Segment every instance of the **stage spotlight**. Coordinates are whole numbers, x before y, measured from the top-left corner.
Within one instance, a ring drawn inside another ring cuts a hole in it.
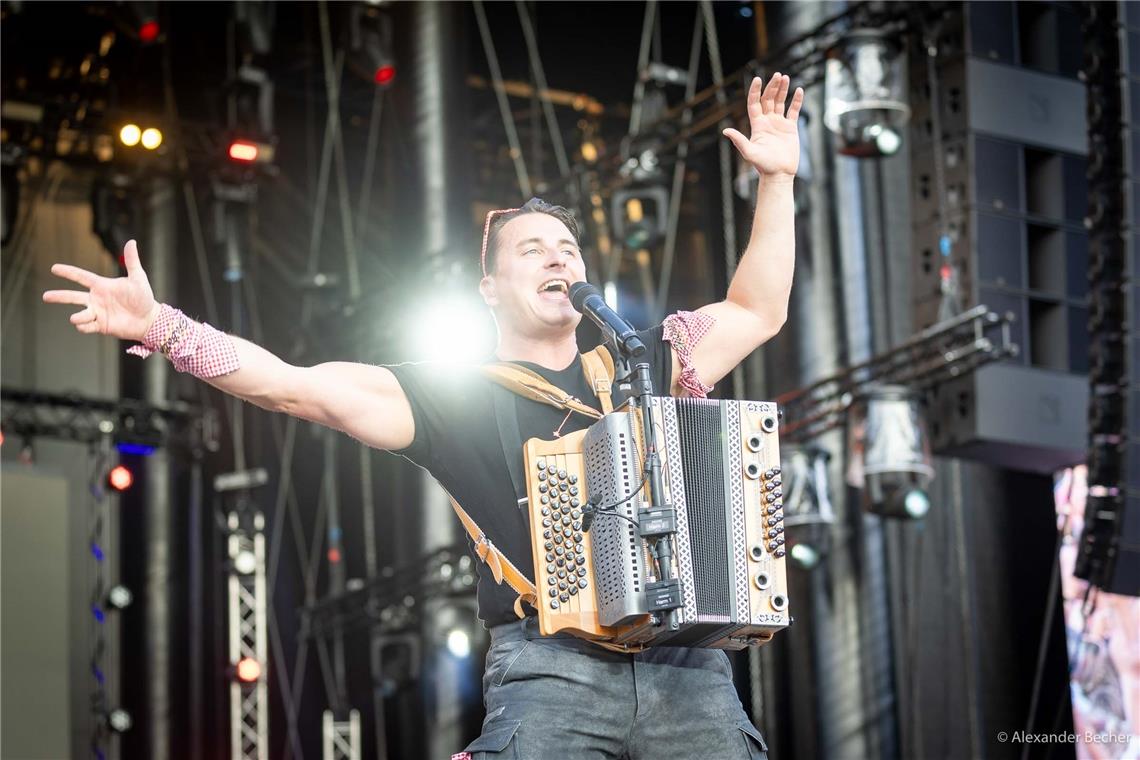
[[[256,556],[251,550],[243,549],[235,555],[233,561],[234,568],[239,574],[248,575],[254,573],[257,565]]]
[[[448,632],[446,641],[448,650],[452,655],[458,658],[465,658],[470,655],[471,647],[470,636],[466,631],[456,628]]]
[[[806,570],[815,569],[830,550],[832,525],[835,519],[830,502],[827,467],[831,455],[822,448],[784,445],[781,449],[781,475],[784,493],[784,523],[788,555],[796,566]]]
[[[107,723],[110,728],[117,733],[123,733],[131,729],[133,722],[132,718],[129,712],[122,708],[117,708],[110,711],[107,716]]]
[[[158,39],[160,32],[160,26],[157,20],[149,19],[141,24],[138,31],[139,39],[144,43],[149,44],[154,42]]]
[[[131,605],[133,601],[133,594],[127,587],[121,584],[117,584],[110,589],[107,594],[105,606],[111,609],[122,611]]]
[[[142,134],[141,128],[135,124],[132,123],[124,125],[120,130],[119,135],[120,142],[127,147],[133,147],[139,144]]]
[[[141,134],[140,138],[142,146],[148,150],[155,150],[162,144],[163,138],[162,132],[158,129],[153,127],[147,127]]]
[[[668,205],[668,194],[664,186],[645,186],[616,192],[612,201],[612,216],[614,233],[628,249],[637,250],[651,247],[663,240],[666,228]]]
[[[232,161],[243,164],[264,163],[269,163],[273,160],[274,150],[272,144],[243,139],[235,139],[228,145],[227,155]]]
[[[934,475],[925,424],[919,412],[914,394],[907,387],[886,385],[873,387],[853,406],[849,423],[849,449],[851,453],[848,481],[852,486],[862,489],[864,509],[880,516],[907,519],[921,519],[929,511],[931,503],[926,490]]]
[[[246,657],[239,660],[235,667],[235,674],[238,680],[244,683],[253,683],[259,680],[262,674],[262,669],[260,663],[252,658]]]
[[[107,476],[107,483],[114,489],[120,492],[128,490],[133,485],[133,473],[125,466],[119,465],[110,470]]]
[[[392,30],[391,21],[386,14],[377,9],[358,3],[351,6],[349,22],[349,46],[350,50],[349,67],[362,77],[369,78],[378,86],[384,88],[389,87],[395,80],[397,71],[392,53]]]
[[[835,47],[828,51],[825,78],[827,96],[824,118],[825,126],[839,137],[839,153],[856,157],[874,157],[892,155],[901,147],[901,131],[909,119],[910,110],[905,100],[903,69],[905,61],[896,42],[878,30],[860,29],[850,33]]]

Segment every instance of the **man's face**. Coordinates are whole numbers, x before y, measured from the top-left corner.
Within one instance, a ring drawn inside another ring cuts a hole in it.
[[[507,328],[531,337],[562,335],[576,327],[582,317],[570,304],[567,291],[572,283],[586,280],[584,264],[581,253],[568,228],[555,217],[544,213],[527,213],[511,220],[502,227],[496,241],[495,269],[479,284],[485,301],[494,311],[501,328]]]

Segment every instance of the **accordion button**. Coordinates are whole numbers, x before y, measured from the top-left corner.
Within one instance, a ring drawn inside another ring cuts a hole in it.
[[[573,539],[574,538],[575,543],[580,543],[583,539],[583,534],[579,532],[580,533],[574,533]]]
[[[559,604],[557,600],[552,599],[550,603],[550,607],[553,609],[557,609],[559,608]]]
[[[588,581],[584,578],[583,578],[578,581],[578,587],[582,589],[586,589],[588,585]]]
[[[557,571],[557,575],[559,579],[564,579],[568,576],[567,575],[566,571],[564,569],[560,569]]]
[[[542,495],[541,497],[540,495],[540,503],[544,505],[549,504],[550,500],[550,497],[546,495]]]
[[[580,500],[576,498],[571,498],[570,503],[571,506],[576,508],[580,506],[581,504]]]
[[[543,535],[544,538],[549,539],[551,538],[553,534],[551,530],[547,529],[549,530],[544,530]]]
[[[770,503],[774,502],[776,498],[775,494],[770,493],[765,496],[765,498],[766,502]]]
[[[569,476],[566,470],[563,469],[558,471],[558,475],[560,479],[565,479]]]
[[[558,586],[559,590],[566,591],[568,587],[568,585],[566,581],[559,581]]]
[[[546,565],[547,573],[553,573],[557,570],[556,566],[552,563],[550,563]]]
[[[563,568],[565,565],[566,560],[563,558],[558,558],[555,562],[555,563],[559,568]]]
[[[782,547],[781,547],[776,550],[775,555],[775,556],[780,557],[781,557],[785,556],[786,550]]]
[[[579,493],[579,488],[575,485],[571,485],[569,489],[570,494],[573,496],[577,496]]]
[[[551,597],[556,597],[559,593],[557,588],[552,588],[548,590]]]
[[[552,523],[552,522],[551,518],[547,517],[543,519],[542,524],[545,527],[551,527]]]
[[[548,485],[545,483],[540,483],[538,489],[540,493],[546,493],[549,489]]]
[[[581,521],[575,521],[571,524],[575,531],[580,530],[581,526]]]
[[[576,595],[578,591],[578,587],[575,585],[569,587],[568,592],[571,595]]]
[[[785,543],[785,539],[783,536],[779,536],[776,540],[776,541],[778,545],[782,545]]]
[[[581,517],[581,510],[577,509],[575,509],[570,513],[572,518],[577,519]]]
[[[569,482],[572,484],[576,484],[578,481],[578,476],[575,474],[570,474],[568,477]]]
[[[571,506],[568,504],[564,504],[559,508],[563,515],[569,515],[571,512]]]
[[[559,531],[554,537],[554,542],[557,544],[562,544],[563,540],[564,540],[564,536]]]
[[[548,551],[552,550],[554,547],[554,542],[552,541],[546,541],[544,545],[544,548]]]
[[[557,466],[552,464],[548,466],[547,471],[550,475],[555,475],[558,471]]]
[[[548,585],[554,586],[557,582],[557,579],[553,576],[552,575],[547,578]]]
[[[547,473],[544,471],[538,473],[538,480],[543,481],[547,480]]]
[[[580,543],[575,546],[576,556],[576,562],[580,565],[584,565],[585,559],[582,546]]]
[[[552,552],[547,552],[545,556],[546,556],[546,561],[549,562],[553,562],[555,558],[555,554]]]
[[[556,555],[560,557],[564,555],[565,551],[564,547],[560,546],[558,546],[555,550]],[[551,560],[552,561],[553,557]]]
[[[559,595],[559,597],[560,601],[565,602],[569,601],[569,597],[568,593],[564,592]]]
[[[568,494],[566,493],[562,493],[559,497],[560,501],[564,503],[568,503],[570,498]]]
[[[558,484],[559,490],[562,491],[567,491],[568,489],[568,485],[563,481]]]
[[[767,524],[770,526],[774,526],[775,525],[777,521],[775,517],[769,517],[767,520]]]
[[[774,538],[777,534],[777,533],[776,529],[772,528],[767,531],[768,538]]]
[[[567,561],[566,568],[569,573],[574,574],[576,573],[577,565],[571,561]]]
[[[545,517],[550,515],[551,513],[549,507],[543,507],[541,510],[541,514]]]
[[[537,462],[537,469],[542,470],[546,468],[546,463],[544,459],[539,459]]]

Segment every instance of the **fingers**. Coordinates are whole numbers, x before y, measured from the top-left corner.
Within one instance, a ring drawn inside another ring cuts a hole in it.
[[[730,140],[741,154],[744,155],[747,148],[751,142],[740,132],[732,128],[727,128],[723,130],[722,134]]]
[[[78,305],[87,305],[89,294],[83,291],[67,290],[50,290],[44,292],[42,298],[45,303],[69,304]]]
[[[784,75],[779,79],[777,92],[774,99],[775,111],[778,115],[784,115],[786,106],[787,96],[790,86],[790,76]]]
[[[763,114],[761,103],[762,81],[760,77],[754,77],[751,82],[747,96],[747,110],[750,118],[756,118]]]
[[[781,80],[781,75],[777,71],[772,77],[764,88],[761,97],[761,103],[762,113],[767,114],[771,113],[775,111],[775,96]]]
[[[792,99],[790,108],[788,109],[787,118],[792,121],[798,121],[800,112],[804,99],[804,91],[802,87],[797,87]]]
[[[96,334],[101,332],[101,327],[98,321],[91,321],[83,324],[76,325],[76,329],[80,332],[86,334]]]
[[[123,258],[128,277],[134,277],[143,272],[138,252],[137,242],[132,239],[125,244],[123,252]]]
[[[51,268],[52,274],[74,282],[88,288],[92,287],[98,280],[98,275],[84,269],[70,265],[64,264],[54,264]]]
[[[74,313],[69,318],[70,322],[76,326],[94,322],[96,321],[96,314],[91,308],[87,308]]]

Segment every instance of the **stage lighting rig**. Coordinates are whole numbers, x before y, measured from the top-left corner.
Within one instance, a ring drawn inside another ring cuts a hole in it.
[[[902,385],[871,386],[852,407],[848,427],[850,459],[847,482],[854,487],[862,489],[864,506],[867,511],[884,517],[922,519],[930,509],[930,499],[927,489],[934,476],[934,472],[925,422],[918,409],[917,394]]]
[[[120,172],[108,172],[96,178],[92,185],[91,203],[92,207],[92,230],[102,243],[107,252],[116,258],[122,267],[121,252],[127,240],[137,233],[141,220],[141,214],[132,178],[127,174]]]
[[[387,88],[395,81],[397,70],[393,54],[392,29],[392,21],[386,13],[377,7],[355,2],[349,9],[349,43],[350,55],[348,60],[349,68],[364,79],[371,81],[381,88]]]
[[[666,230],[668,207],[668,194],[664,186],[654,185],[629,188],[615,192],[611,201],[611,217],[615,237],[622,241],[623,245],[630,250],[641,250],[649,248],[663,240]]]
[[[824,120],[826,127],[839,137],[839,153],[855,157],[876,157],[893,155],[901,147],[903,130],[909,120],[910,110],[905,99],[904,58],[898,43],[882,31],[865,28],[851,31],[834,47],[828,51],[825,73],[826,101]]]
[[[830,500],[827,467],[830,455],[825,449],[815,446],[781,445],[781,466],[784,490],[784,522],[789,558],[799,567],[806,570],[814,569],[829,552],[831,543],[831,529],[836,519]]]

